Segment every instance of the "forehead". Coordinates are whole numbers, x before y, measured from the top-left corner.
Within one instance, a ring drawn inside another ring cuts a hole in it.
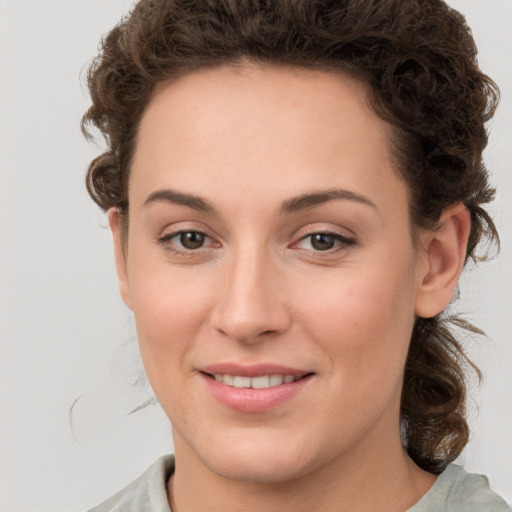
[[[141,132],[150,130],[149,124],[167,125],[169,132],[173,123],[179,130],[174,135],[183,137],[201,135],[201,142],[205,142],[214,135],[226,135],[242,137],[253,130],[285,128],[290,139],[299,135],[313,136],[313,128],[319,130],[316,140],[340,136],[339,128],[350,121],[352,130],[360,130],[360,136],[370,131],[379,132],[378,136],[389,135],[391,127],[377,116],[369,106],[369,87],[359,79],[345,73],[320,71],[291,66],[284,66],[251,63],[237,66],[223,66],[191,72],[172,81],[158,83],[142,118]],[[310,128],[309,133],[303,133],[306,127]]]
[[[221,67],[197,71],[181,77],[176,81],[159,84],[142,118],[130,179],[130,202],[141,203],[153,190],[166,187],[181,188],[201,196],[208,195],[214,184],[230,185],[224,192],[246,190],[263,195],[269,201],[278,194],[271,193],[270,188],[289,195],[298,195],[311,189],[338,186],[366,194],[373,191],[394,195],[397,177],[393,168],[391,150],[391,127],[369,107],[367,87],[357,79],[346,74],[307,70],[302,68],[250,64],[239,67]]]

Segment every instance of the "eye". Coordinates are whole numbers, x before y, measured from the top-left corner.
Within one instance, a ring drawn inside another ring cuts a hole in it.
[[[301,249],[310,250],[318,252],[323,252],[330,251],[353,245],[357,242],[355,240],[336,233],[326,232],[318,232],[309,234],[300,239],[297,243]]]
[[[209,236],[202,232],[190,230],[191,231],[181,231],[168,234],[158,239],[158,243],[164,246],[165,248],[177,253],[181,253],[198,250],[207,246],[214,246],[214,241]]]
[[[183,232],[178,235],[180,244],[185,248],[191,250],[197,249],[203,246],[206,238],[206,235],[203,233],[191,231],[192,232]]]

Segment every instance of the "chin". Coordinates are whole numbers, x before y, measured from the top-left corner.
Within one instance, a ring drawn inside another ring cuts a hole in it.
[[[209,469],[218,475],[230,480],[248,483],[267,484],[278,484],[292,481],[300,478],[310,471],[307,464],[298,464],[296,460],[270,453],[263,456],[261,454],[249,454],[245,457],[238,454],[233,457],[224,457],[220,460],[209,461],[205,460],[204,463],[208,465]]]
[[[254,432],[250,430],[234,437],[225,435],[221,440],[209,439],[206,446],[196,446],[192,448],[202,465],[221,477],[231,480],[250,483],[265,483],[274,484],[288,482],[303,476],[311,470],[311,461],[306,460],[308,452],[304,448],[304,441],[293,440],[291,435],[287,439],[282,435],[269,436],[267,432]]]

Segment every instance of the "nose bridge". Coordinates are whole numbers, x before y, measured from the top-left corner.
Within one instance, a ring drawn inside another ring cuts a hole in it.
[[[219,291],[216,311],[214,316],[215,326],[226,335],[241,342],[250,342],[261,338],[261,335],[279,334],[288,328],[289,320],[280,287],[280,272],[274,257],[263,247],[253,242],[234,250],[227,259],[222,280],[222,287]]]

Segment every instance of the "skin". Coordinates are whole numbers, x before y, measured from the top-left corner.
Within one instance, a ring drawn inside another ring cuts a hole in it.
[[[245,63],[241,68],[222,67],[191,73],[172,83],[160,84],[143,116],[130,176],[128,232],[124,233],[118,210],[109,211],[121,292],[126,305],[134,312],[142,357],[153,390],[172,423],[177,466],[169,485],[169,498],[174,511],[257,511],[407,510],[434,484],[435,477],[419,469],[407,456],[400,439],[400,398],[404,365],[415,317],[437,315],[450,301],[462,267],[469,228],[469,216],[463,206],[455,205],[444,213],[436,231],[419,231],[419,245],[412,244],[407,188],[397,175],[390,151],[391,128],[369,108],[365,86],[346,75]],[[243,364],[274,363],[315,372],[299,393],[276,409],[254,414],[233,410],[215,400],[207,390],[199,368],[222,361]],[[348,191],[343,198],[332,198],[310,207],[283,212],[283,204],[298,196],[334,189]],[[186,250],[177,232],[205,232],[204,246]],[[208,212],[176,201],[176,192],[196,196],[213,208]],[[333,248],[320,251],[310,235],[317,233],[335,233]]]

